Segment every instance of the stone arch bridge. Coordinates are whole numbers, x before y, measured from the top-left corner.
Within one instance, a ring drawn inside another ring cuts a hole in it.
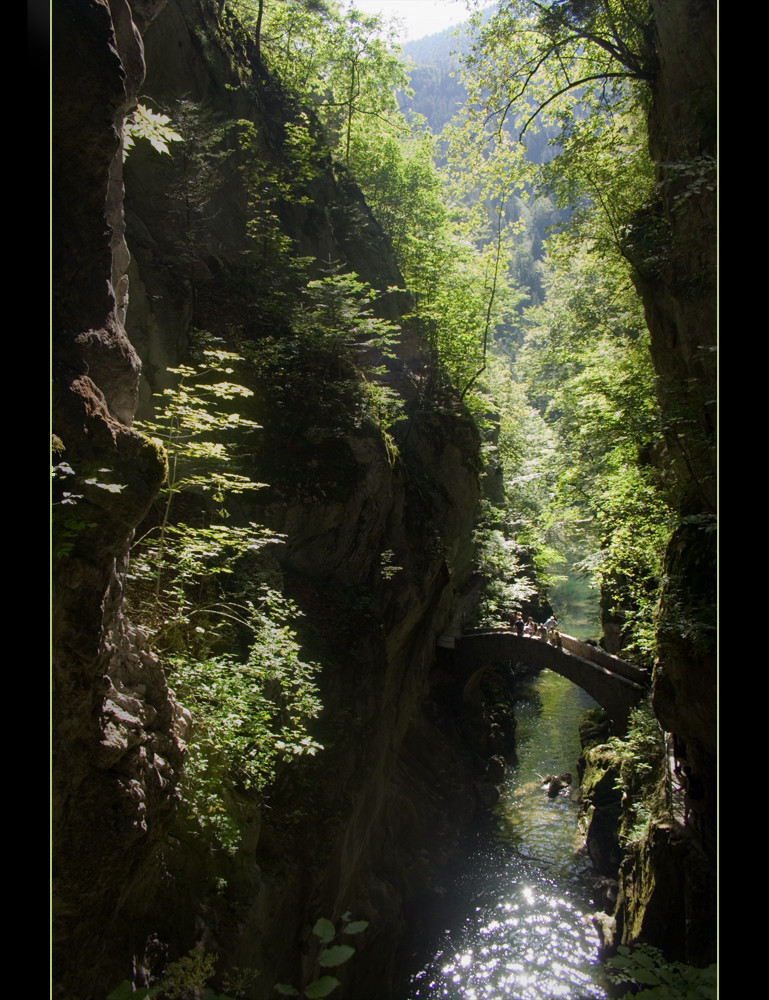
[[[472,673],[484,667],[503,671],[535,672],[547,668],[564,676],[587,692],[608,713],[617,736],[625,733],[630,710],[644,698],[650,683],[649,671],[604,651],[600,647],[561,633],[559,646],[540,638],[519,636],[507,627],[474,630],[457,635],[444,637],[438,642],[441,647],[453,649],[453,665]]]

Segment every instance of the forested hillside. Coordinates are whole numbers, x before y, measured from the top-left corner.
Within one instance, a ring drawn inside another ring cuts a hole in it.
[[[649,671],[649,703],[627,732],[602,721],[584,744],[588,852],[610,855],[601,954],[642,941],[687,968],[715,962],[716,759],[715,458],[715,5],[701,0],[506,2],[471,23],[455,57],[429,41],[403,56],[386,24],[330,0],[58,0],[53,3],[52,653],[53,995],[61,1000],[269,998],[279,995],[402,1000],[414,929],[440,910],[448,878],[494,807],[516,740],[509,685],[488,662],[469,667],[450,651],[462,631],[498,628],[514,611],[537,620],[568,613],[566,581],[581,576],[596,592],[593,642]],[[687,822],[671,806],[664,732],[686,747]],[[613,781],[609,824],[594,791]]]

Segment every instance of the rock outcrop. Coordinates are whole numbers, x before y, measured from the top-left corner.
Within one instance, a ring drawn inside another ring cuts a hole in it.
[[[663,822],[653,824],[646,838],[636,843],[625,853],[620,870],[614,934],[618,939],[628,942],[641,940],[660,949],[665,955],[697,967],[703,967],[715,961],[713,919],[716,903],[716,894],[711,865],[696,843],[675,824]]]

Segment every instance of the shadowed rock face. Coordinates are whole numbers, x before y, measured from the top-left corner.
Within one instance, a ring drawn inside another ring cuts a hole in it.
[[[421,413],[413,368],[424,374],[414,337],[405,336],[387,378],[408,404],[409,421],[398,429],[398,456],[388,453],[380,436],[365,425],[337,442],[347,471],[330,499],[289,487],[307,475],[305,457],[317,449],[318,427],[302,428],[285,478],[289,489],[265,494],[264,518],[287,535],[282,557],[287,578],[313,626],[327,637],[335,668],[324,681],[323,701],[342,735],[352,705],[356,724],[344,751],[324,758],[316,775],[312,829],[286,839],[274,815],[253,816],[253,832],[237,859],[211,861],[206,847],[171,839],[190,718],[168,689],[162,665],[122,613],[123,576],[133,531],[145,515],[165,475],[164,456],[132,428],[141,364],[124,326],[128,293],[120,128],[142,81],[144,48],[135,25],[150,33],[175,50],[182,66],[203,78],[212,98],[217,75],[198,50],[195,31],[204,25],[218,73],[230,56],[217,49],[215,5],[191,0],[167,5],[174,31],[167,32],[164,4],[61,0],[54,7],[54,354],[53,429],[64,450],[57,456],[74,470],[58,490],[82,494],[76,505],[56,506],[57,536],[64,542],[55,564],[53,651],[53,803],[55,831],[54,972],[57,996],[97,1000],[143,965],[156,970],[198,943],[225,962],[262,968],[266,991],[296,965],[306,921],[347,911],[372,921],[371,963],[349,977],[345,988],[386,996],[406,900],[449,856],[478,806],[469,754],[422,714],[437,637],[450,613],[455,588],[470,568],[470,527],[478,497],[477,432],[459,406]],[[311,206],[290,211],[284,223],[304,252],[339,256],[368,280],[393,284],[399,277],[387,247],[356,186],[328,171],[317,179]],[[142,346],[155,302],[155,334],[170,338],[161,346],[165,363],[177,363],[193,315],[186,275],[173,275],[152,235],[147,245],[137,239],[134,292],[149,288],[153,295],[128,323]],[[266,423],[261,458],[285,449],[280,425]],[[223,872],[237,898],[210,902],[211,879]],[[236,110],[279,130],[262,107],[245,106],[240,92]],[[274,812],[296,810],[302,790],[275,799]],[[391,551],[399,570],[389,579],[381,575],[381,551]],[[346,602],[357,591],[371,595],[365,616]],[[115,492],[84,483],[88,477],[123,487]],[[223,102],[233,99],[223,76],[218,82]]]
[[[57,454],[74,472],[54,485],[56,502],[65,491],[80,495],[74,504],[56,504],[53,515],[58,547],[55,558],[52,644],[53,716],[54,927],[53,942],[56,967],[72,996],[103,995],[110,973],[125,957],[132,933],[122,925],[116,902],[126,895],[154,894],[159,884],[153,857],[175,810],[185,717],[168,690],[161,667],[121,615],[122,575],[132,531],[144,516],[165,475],[165,460],[151,443],[131,430],[140,364],[122,325],[128,257],[123,236],[121,162],[117,125],[134,99],[143,74],[142,46],[125,2],[61,2],[53,10],[54,71],[53,158],[53,431],[65,449]],[[89,477],[123,487],[117,493],[85,482]]]
[[[715,0],[653,0],[658,66],[648,117],[650,155],[657,165],[658,199],[636,219],[635,283],[643,299],[669,451],[681,488],[680,523],[668,546],[658,639],[658,657],[653,676],[653,708],[662,725],[686,743],[689,762],[703,786],[701,845],[683,849],[695,862],[682,864],[676,881],[665,876],[665,867],[675,863],[677,838],[660,833],[638,859],[639,871],[627,864],[627,886],[621,884],[618,911],[627,941],[644,925],[642,897],[649,899],[648,927],[674,898],[696,899],[689,928],[674,946],[694,962],[706,963],[715,959],[716,749],[716,435],[717,209],[715,181],[717,90]],[[664,941],[663,920],[653,932]]]
[[[716,540],[715,530],[716,492],[716,202],[715,179],[716,135],[716,4],[711,0],[654,2],[660,67],[649,115],[649,145],[660,183],[660,202],[651,209],[665,225],[665,252],[655,274],[640,266],[637,277],[649,327],[654,365],[659,376],[660,398],[668,429],[668,444],[683,491],[681,514],[684,519],[669,544],[665,570],[668,582],[663,598],[659,653],[653,681],[653,709],[668,730],[679,734],[691,749],[692,765],[707,787],[704,815],[707,849],[711,857],[715,849],[716,727],[716,650],[715,620]]]

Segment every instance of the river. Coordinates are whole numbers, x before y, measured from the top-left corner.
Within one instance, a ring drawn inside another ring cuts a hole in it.
[[[577,781],[576,766],[580,750],[578,726],[585,711],[596,704],[586,693],[558,674],[547,671],[519,682],[515,707],[517,762],[508,771],[504,791],[496,812],[496,830],[479,836],[477,848],[458,872],[446,909],[444,925],[427,951],[429,958],[412,974],[406,1000],[598,1000],[605,997],[595,962],[600,941],[589,916],[594,909],[590,892],[591,870],[578,838],[576,790],[549,799],[542,785],[542,776],[569,771]]]

